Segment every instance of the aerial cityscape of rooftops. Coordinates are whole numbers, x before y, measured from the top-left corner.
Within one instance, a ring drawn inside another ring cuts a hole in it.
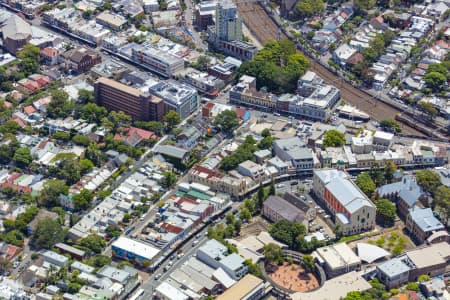
[[[0,0],[0,300],[241,300],[280,299],[305,300],[450,300],[450,0],[30,0]]]

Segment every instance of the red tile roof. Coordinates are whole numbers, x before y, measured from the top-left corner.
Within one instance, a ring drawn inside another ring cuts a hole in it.
[[[29,115],[36,112],[36,109],[31,105],[27,105],[29,106],[24,107],[24,113],[28,115]]]
[[[56,57],[58,55],[58,51],[57,49],[48,47],[49,48],[44,48],[41,52],[42,55],[52,58],[52,57]]]

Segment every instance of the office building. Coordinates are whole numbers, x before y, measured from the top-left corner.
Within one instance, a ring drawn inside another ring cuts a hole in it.
[[[95,100],[97,104],[103,106],[110,111],[122,111],[131,116],[135,120],[149,121],[150,120],[158,120],[162,119],[162,107],[159,101],[156,99],[152,102],[152,96],[141,91],[105,77],[100,77],[95,84],[95,88],[94,92],[95,96]]]
[[[97,23],[114,30],[117,31],[124,29],[127,23],[127,19],[119,15],[113,14],[107,11],[105,11],[101,13],[95,18]]]
[[[284,161],[290,163],[295,169],[297,173],[311,172],[314,166],[314,158],[311,149],[307,148],[305,144],[301,139],[297,137],[292,137],[294,138],[281,139],[274,142],[273,148],[276,155]]]
[[[346,235],[359,233],[360,232],[373,229],[375,225],[376,207],[366,195],[352,182],[349,176],[346,172],[340,170],[332,169],[326,170],[314,170],[313,181],[313,190],[316,195],[333,215],[335,219],[335,223],[340,226]]]
[[[244,263],[244,259],[236,253],[229,254],[227,247],[214,239],[207,241],[204,245],[199,248],[197,252],[197,259],[198,259],[211,267],[216,269],[221,268],[229,275],[232,279],[237,280],[243,277],[248,271],[248,267]]]
[[[136,44],[131,48],[132,52],[132,59],[143,67],[150,71],[168,78],[174,76],[178,72],[184,69],[184,60],[171,54],[155,48],[147,44]]]
[[[160,98],[164,101],[166,111],[171,110],[175,110],[180,116],[182,120],[186,118],[199,107],[200,103],[197,90],[185,84],[180,83],[174,80],[170,80],[165,82],[160,82],[150,87],[150,93]]]
[[[136,265],[143,267],[149,267],[153,258],[158,254],[160,250],[154,247],[147,244],[124,237],[119,237],[112,245],[112,255],[117,258],[126,260]]]

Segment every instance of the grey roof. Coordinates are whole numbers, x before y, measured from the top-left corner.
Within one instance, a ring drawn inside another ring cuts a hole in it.
[[[410,190],[402,189],[399,193],[399,197],[407,204],[409,208],[412,208],[419,200],[419,198],[421,194],[416,192],[415,190]]]
[[[377,193],[382,197],[389,194],[395,194],[399,193],[403,190],[408,191],[408,195],[404,194],[406,198],[407,197],[416,197],[417,200],[422,194],[422,191],[420,187],[415,180],[414,176],[404,176],[401,181],[381,186],[381,187],[377,188]]]
[[[289,150],[297,148],[305,147],[305,143],[299,138],[297,137],[294,137],[290,138],[277,140],[274,142],[278,147],[282,149]]]
[[[367,206],[374,207],[373,203],[349,180],[341,177],[336,177],[326,185],[327,188],[346,209],[351,213],[355,212],[362,207]]]
[[[391,278],[405,273],[409,271],[411,269],[406,262],[407,260],[407,256],[404,256],[400,257],[394,258],[383,263],[379,265],[378,266],[377,268],[382,272]]]
[[[424,232],[428,232],[438,230],[444,229],[445,228],[443,224],[434,216],[432,211],[431,208],[423,208],[415,207],[409,210],[409,211],[411,219],[415,222],[418,227]]]
[[[244,259],[242,257],[235,253],[233,253],[225,257],[221,260],[222,265],[226,266],[232,270],[236,270],[240,268],[241,268],[244,263]]]
[[[265,202],[264,200],[264,206],[278,213],[285,219],[292,222],[297,221],[301,222],[305,219],[305,215],[303,211],[279,196],[269,196]]]
[[[32,36],[31,26],[21,18],[17,15],[13,15],[6,21],[2,29],[3,34],[4,38],[8,38],[16,40],[26,39]]]
[[[128,279],[129,279],[130,275],[129,273],[123,270],[110,266],[107,265],[100,269],[97,273],[98,276],[107,278],[113,281],[114,282],[119,282],[117,283],[125,284]]]
[[[265,158],[263,157],[271,156],[272,152],[266,149],[262,149],[264,150],[261,150],[254,152],[254,155],[258,157]]]
[[[170,145],[161,145],[156,147],[155,147],[153,151],[156,153],[158,153],[172,157],[180,159],[185,159],[188,153],[188,150],[187,150]]]

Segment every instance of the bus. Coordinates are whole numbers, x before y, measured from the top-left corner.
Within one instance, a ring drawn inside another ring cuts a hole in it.
[[[139,289],[128,299],[131,300],[140,300],[142,296],[143,296],[145,291],[143,290],[145,289]]]

